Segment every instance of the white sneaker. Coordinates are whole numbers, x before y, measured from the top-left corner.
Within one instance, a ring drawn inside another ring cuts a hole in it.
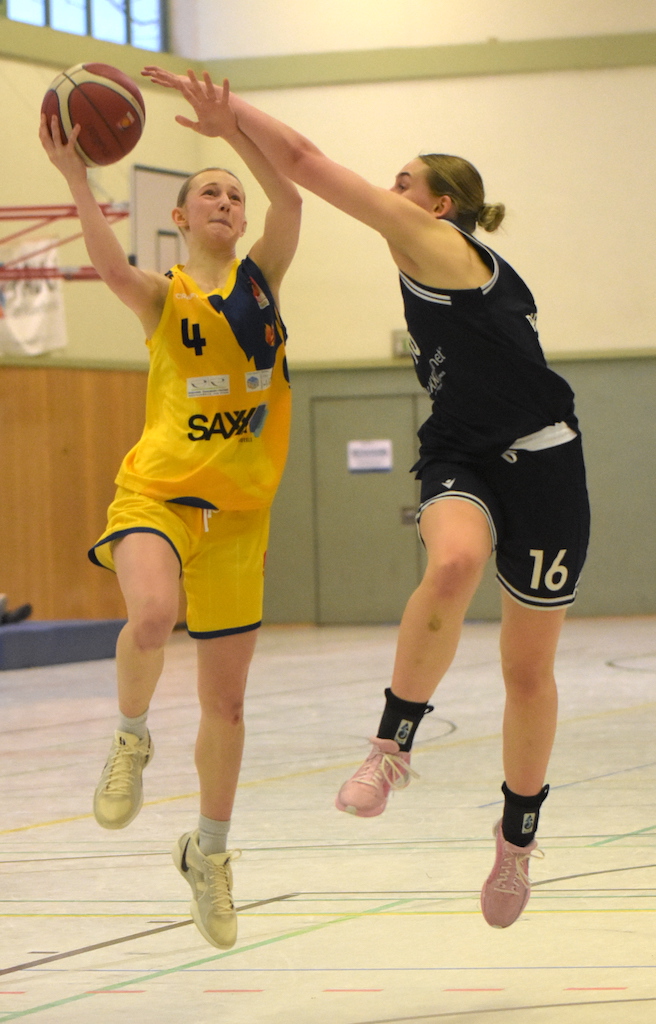
[[[202,935],[210,944],[221,949],[231,949],[237,940],[237,917],[232,897],[233,878],[230,862],[241,855],[239,850],[205,856],[198,846],[199,831],[182,834],[173,849],[173,859],[177,868],[190,885],[193,895],[190,907],[192,917]]]
[[[116,731],[114,737],[110,753],[94,795],[93,811],[98,824],[107,829],[120,829],[125,827],[138,815],[143,803],[142,771],[154,756],[154,748],[149,732],[143,740],[131,733]]]

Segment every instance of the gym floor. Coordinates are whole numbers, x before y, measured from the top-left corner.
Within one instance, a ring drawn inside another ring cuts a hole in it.
[[[47,1024],[192,1021],[196,1024],[449,1024],[606,1024],[617,1019],[643,1024],[656,1020],[656,813],[653,794],[656,788],[656,619],[570,619],[566,624],[559,654],[560,726],[550,772],[551,794],[543,809],[539,837],[545,859],[532,859],[533,896],[520,921],[505,931],[488,928],[478,910],[479,889],[493,862],[492,828],[501,811],[500,727],[502,696],[495,623],[467,623],[457,660],[435,696],[436,710],[422,723],[412,761],[421,777],[391,799],[384,816],[367,820],[340,813],[333,806],[335,792],[369,750],[366,739],[376,728],[394,655],[395,627],[266,627],[262,631],[247,694],[247,744],[230,845],[243,851],[233,870],[241,933],[235,949],[223,953],[206,944],[189,918],[189,890],[171,863],[170,848],[180,833],[196,826],[198,796],[192,753],[197,721],[194,672],[195,644],[184,634],[174,634],[150,718],[156,754],[145,774],[145,806],[127,831],[101,831],[90,814],[91,796],[108,750],[116,712],[112,660],[0,673],[2,716],[2,846],[0,1024],[29,1017]]]

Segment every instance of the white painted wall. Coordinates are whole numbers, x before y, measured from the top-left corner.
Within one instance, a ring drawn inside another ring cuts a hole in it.
[[[172,0],[173,41],[175,52],[201,60],[206,59],[323,52],[376,48],[445,45],[486,41],[490,38],[513,40],[656,30],[656,3],[652,0],[463,0],[285,0]]]
[[[453,152],[470,158],[483,173],[490,201],[505,201],[509,213],[501,232],[484,237],[524,274],[538,302],[542,342],[549,352],[652,347],[656,346],[656,226],[652,198],[656,159],[652,125],[656,124],[656,67],[294,89],[249,93],[247,98],[306,133],[329,154],[380,185],[390,183],[400,166],[421,151]],[[306,194],[301,246],[282,290],[283,315],[290,331],[291,362],[382,359],[391,355],[390,333],[404,324],[397,278],[384,242],[374,232]],[[541,0],[471,0],[466,4],[407,0],[402,24],[430,43],[422,27],[427,9],[440,8],[456,42],[480,30],[471,10],[480,13],[481,37],[532,27],[536,36],[593,30],[610,31],[656,28],[656,2],[545,3]],[[38,110],[53,69],[0,59],[0,86],[7,101],[0,107],[0,134],[21,144],[0,147],[1,204],[60,203],[69,198],[64,182],[47,161],[36,138]],[[248,185],[249,242],[258,236],[266,204],[224,142],[202,139],[174,124],[185,103],[172,93],[147,89],[147,129],[133,156],[135,162],[185,171],[217,163],[234,167]],[[147,359],[139,323],[98,283],[65,284],[70,343],[63,356],[92,360]],[[265,34],[264,11],[269,10],[269,38],[274,41],[272,12],[293,10],[295,5],[248,0],[241,4],[186,0],[190,20],[222,7],[228,24],[239,9],[261,14],[252,43]],[[100,196],[122,201],[130,196],[130,160],[94,172]],[[351,0],[352,21],[340,0],[331,5],[351,27],[365,8],[381,12],[375,31],[398,15],[396,3]],[[322,0],[299,7],[299,19],[329,9]],[[61,257],[70,264],[87,261],[79,243]],[[361,45],[386,44],[393,40],[360,36]],[[118,235],[129,249],[129,228],[119,225]]]
[[[532,288],[540,311],[540,333],[545,349],[554,352],[655,346],[656,342],[656,230],[650,196],[656,176],[656,151],[648,126],[656,123],[656,68],[624,69],[298,89],[248,94],[247,98],[311,137],[323,150],[379,185],[391,184],[396,171],[420,151],[452,152],[470,158],[483,173],[489,201],[504,201],[509,212],[500,232],[480,236],[513,263]],[[309,360],[382,358],[391,355],[390,330],[404,326],[397,278],[384,241],[375,233],[306,193],[301,246],[283,288],[283,312],[291,334],[290,358]],[[251,216],[259,203],[251,187]],[[217,149],[208,143],[207,157]]]
[[[551,351],[644,347],[656,344],[656,301],[652,281],[656,259],[654,215],[648,200],[656,172],[656,153],[647,126],[654,124],[656,68],[629,69],[327,87],[249,93],[247,97],[308,135],[328,153],[378,184],[390,183],[397,169],[420,151],[454,152],[471,158],[485,176],[489,199],[505,201],[509,211],[503,230],[486,238],[526,276],[539,304],[542,344]],[[467,0],[312,0],[243,0],[239,4],[199,0],[192,6],[181,0],[185,15],[174,17],[176,36],[192,56],[214,58],[382,47],[451,44],[498,39],[523,39],[656,30],[656,0]],[[284,289],[284,311],[290,330],[292,359],[379,358],[390,354],[390,330],[403,324],[397,281],[383,242],[367,229],[307,195],[301,247]]]

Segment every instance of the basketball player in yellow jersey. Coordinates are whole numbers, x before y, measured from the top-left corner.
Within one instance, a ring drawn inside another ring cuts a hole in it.
[[[237,930],[227,838],[244,743],[243,704],[247,676],[262,615],[263,573],[271,504],[286,460],[291,397],[284,353],[285,331],[278,313],[278,289],[297,247],[302,202],[294,184],[276,172],[253,143],[241,133],[229,108],[217,113],[212,104],[211,115],[199,121],[197,132],[224,138],[248,166],[270,201],[263,233],[241,262],[234,251],[246,228],[244,189],[229,170],[206,168],[185,182],[172,217],[188,244],[189,260],[166,275],[131,266],[90,190],[85,166],[74,150],[78,127],[64,143],[55,120],[41,123],[40,138],[49,158],[65,177],[77,207],[91,261],[109,288],[139,317],[151,354],[145,430],[120,467],[106,531],[89,554],[92,561],[116,571],[129,616],[117,644],[119,720],[108,759],[94,798],[94,814],[101,827],[116,829],[129,825],[143,804],[142,770],[154,756],[145,718],[163,666],[164,646],[178,618],[179,575],[186,586],[188,632],[197,639],[198,687],[201,714],[195,756],[201,791],[199,827],[181,836],[173,851],[174,862],[192,888],[192,917],[206,940],[223,950],[235,945]]]

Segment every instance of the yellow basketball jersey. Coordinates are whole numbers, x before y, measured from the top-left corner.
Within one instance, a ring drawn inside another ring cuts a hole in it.
[[[284,467],[288,446],[291,409],[291,394],[285,354],[286,332],[263,274],[249,257],[235,261],[224,289],[205,294],[179,265],[169,272],[171,281],[160,323],[148,344],[150,355],[145,428],[139,442],[127,453],[115,481],[119,486],[162,500],[227,510],[250,509],[270,506]]]

